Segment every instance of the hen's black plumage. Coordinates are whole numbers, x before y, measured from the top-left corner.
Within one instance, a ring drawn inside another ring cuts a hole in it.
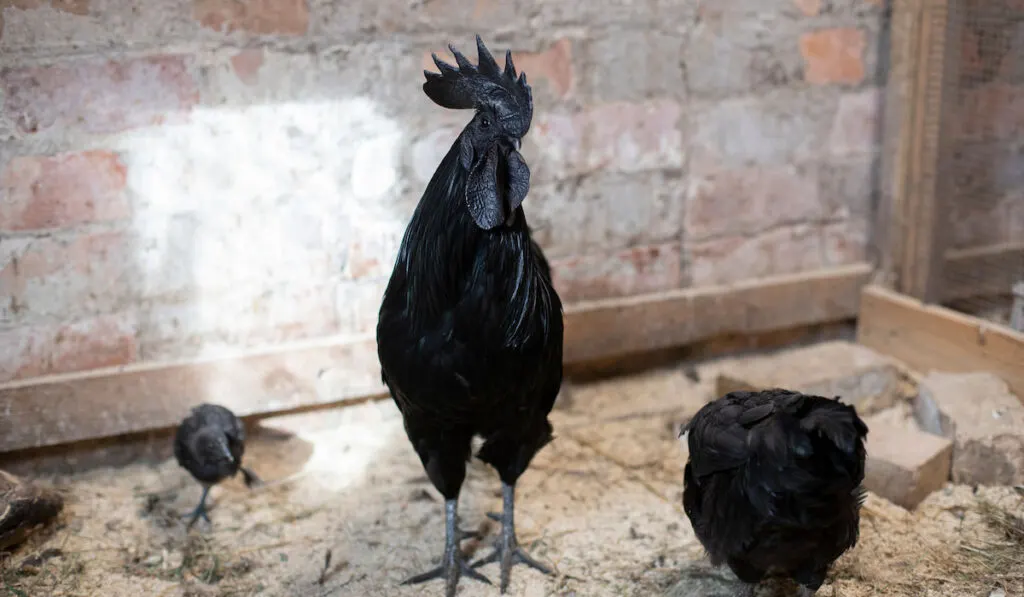
[[[514,531],[514,486],[534,456],[553,436],[548,417],[562,381],[563,305],[551,284],[550,270],[542,251],[533,241],[521,205],[529,188],[529,170],[518,149],[532,119],[532,95],[524,74],[517,76],[509,52],[502,72],[477,35],[478,63],[476,67],[452,47],[459,69],[434,58],[441,74],[425,72],[424,92],[439,106],[476,111],[434,173],[407,227],[379,315],[377,338],[382,377],[404,418],[406,432],[432,483],[446,499],[446,550],[441,567],[406,581],[410,583],[445,576],[448,595],[454,595],[460,573],[489,582],[466,564],[458,550],[457,503],[474,435],[485,441],[477,456],[498,470],[503,486],[502,534],[494,554],[472,567],[500,559],[502,593],[507,588],[511,566],[518,561],[548,572],[518,548]]]
[[[234,476],[241,470],[248,488],[260,482],[249,469],[240,466],[244,452],[245,432],[241,422],[227,407],[211,404],[201,404],[193,409],[178,427],[174,441],[174,454],[178,464],[187,470],[203,487],[202,497],[196,509],[188,515],[190,528],[200,516],[210,523],[205,504],[210,488],[224,479]]]
[[[684,471],[684,509],[714,565],[727,564],[742,582],[754,584],[769,574],[785,575],[797,581],[808,595],[820,588],[833,561],[856,544],[859,532],[859,511],[862,503],[865,460],[864,439],[868,430],[853,407],[839,401],[780,389],[757,392],[732,392],[702,407],[685,428],[690,456]]]

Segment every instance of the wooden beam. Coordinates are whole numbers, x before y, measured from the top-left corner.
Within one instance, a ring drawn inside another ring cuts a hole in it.
[[[927,305],[913,298],[874,285],[863,288],[858,326],[858,341],[866,346],[897,359],[923,374],[932,370],[957,373],[964,372],[987,371],[1003,378],[1015,394],[1024,401],[1024,335],[1009,328],[939,306]]]
[[[951,140],[956,128],[949,125],[955,115],[959,69],[961,17],[958,0],[926,0],[922,6],[919,45],[919,60],[913,100],[914,138],[904,204],[903,232],[908,246],[902,256],[901,288],[906,294],[928,302],[938,302],[944,281],[943,259],[949,223],[946,202],[949,190],[953,188],[951,163],[956,149]]]
[[[976,248],[946,251],[944,282],[942,289],[941,298],[944,303],[979,296],[1010,295],[1014,284],[1024,279],[1024,242],[1015,242]]]
[[[29,380],[0,386],[0,452],[42,447],[165,428],[175,425],[193,405],[209,400],[222,404],[242,415],[264,416],[385,396],[373,337],[365,337],[356,341],[327,340],[266,353],[210,361],[128,367]],[[574,305],[566,309],[565,361],[569,364],[684,345],[728,334],[757,333],[832,322],[856,316],[861,288],[872,272],[869,263],[817,272],[772,278],[729,286],[685,290]]]
[[[931,302],[940,300],[944,279],[943,258],[949,223],[944,203],[949,189],[954,146],[950,142],[956,98],[959,67],[961,15],[960,0],[909,0],[894,3],[891,24],[891,50],[884,112],[881,201],[876,214],[873,247],[880,263],[877,281],[917,298]]]
[[[580,304],[567,310],[565,354],[567,362],[585,361],[688,344],[700,340],[731,334],[751,334],[834,321],[854,316],[858,310],[859,290],[869,279],[873,268],[867,263],[853,266],[740,283],[730,286],[679,290],[640,297]]]
[[[905,0],[893,3],[889,36],[891,40],[881,128],[882,150],[879,205],[875,213],[872,248],[878,265],[875,281],[891,288],[899,288],[905,247],[904,236],[907,188],[913,155],[913,143],[916,138],[913,115],[916,77],[920,60],[918,51],[921,22],[922,0]]]
[[[330,341],[291,347],[287,350],[200,362],[131,366],[26,380],[0,386],[0,410],[6,414],[0,422],[0,452],[31,447],[41,447],[164,428],[176,424],[196,404],[209,401],[224,405],[242,416],[274,412],[286,412],[312,405],[353,400],[384,393],[373,338],[352,342]]]

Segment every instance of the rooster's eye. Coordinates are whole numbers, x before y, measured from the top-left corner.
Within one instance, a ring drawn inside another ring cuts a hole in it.
[[[481,120],[481,126],[484,128],[488,128],[491,124],[490,120],[487,116],[483,116]]]

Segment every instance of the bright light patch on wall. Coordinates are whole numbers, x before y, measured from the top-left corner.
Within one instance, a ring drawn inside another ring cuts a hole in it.
[[[149,306],[143,321],[143,344],[154,346],[192,341],[187,357],[211,356],[246,343],[273,343],[281,339],[249,332],[253,330],[296,329],[329,319],[335,308],[334,289],[352,240],[352,216],[374,204],[376,217],[387,222],[403,218],[391,208],[399,179],[400,152],[408,142],[402,128],[366,97],[340,100],[199,108],[188,115],[187,121],[125,132],[113,143],[128,168],[128,187],[135,209],[140,294]],[[175,358],[173,347],[165,352]]]
[[[352,181],[352,189],[357,198],[364,199],[374,199],[383,195],[394,186],[398,178],[398,163],[397,159],[403,137],[401,133],[393,133],[365,141],[358,146],[353,164]]]

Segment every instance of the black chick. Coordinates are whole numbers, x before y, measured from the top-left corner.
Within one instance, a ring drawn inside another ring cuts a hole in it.
[[[441,566],[406,580],[407,585],[444,576],[448,596],[454,596],[460,573],[489,584],[474,568],[493,561],[500,561],[502,593],[508,588],[511,566],[521,562],[547,574],[551,572],[519,549],[514,528],[514,495],[516,482],[537,452],[553,438],[548,418],[562,381],[563,306],[551,283],[550,268],[539,246],[534,242],[521,205],[529,189],[530,171],[518,150],[532,120],[532,94],[524,73],[517,76],[509,51],[502,71],[477,35],[478,66],[450,46],[459,68],[433,58],[441,74],[425,71],[424,93],[434,102],[448,109],[472,109],[476,112],[436,169],[407,227],[379,313],[377,340],[383,379],[402,414],[407,434],[429,478],[446,501],[446,542]],[[458,548],[458,541],[468,535],[457,527],[457,503],[475,435],[485,440],[477,456],[498,471],[503,489],[502,531],[493,554],[469,567]]]
[[[211,486],[242,471],[246,486],[251,488],[261,482],[251,470],[241,466],[244,450],[245,432],[241,422],[227,407],[211,404],[201,404],[193,409],[178,427],[174,441],[174,454],[178,464],[187,470],[203,487],[202,496],[198,505],[189,515],[190,519],[188,526],[192,526],[200,517],[210,523],[205,503]]]
[[[831,565],[843,553],[855,545],[859,534],[859,511],[864,498],[865,439],[868,429],[853,407],[835,400],[779,389],[756,392],[732,392],[702,407],[681,432],[688,433],[689,459],[684,471],[683,507],[714,566],[726,563],[741,581],[752,586],[769,574],[784,575],[800,583],[803,595],[813,595],[822,584]]]

